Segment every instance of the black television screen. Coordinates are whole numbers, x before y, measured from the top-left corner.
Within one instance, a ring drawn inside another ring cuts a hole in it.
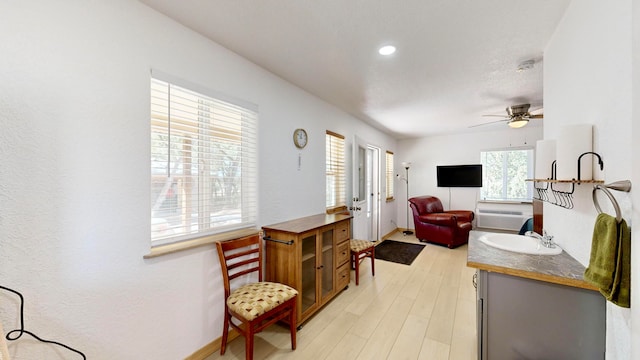
[[[455,165],[437,166],[437,187],[482,187],[482,164],[473,164],[471,165]]]

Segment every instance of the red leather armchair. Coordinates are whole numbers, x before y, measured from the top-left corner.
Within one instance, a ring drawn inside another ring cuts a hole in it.
[[[469,233],[472,228],[472,221],[474,218],[474,212],[465,210],[456,210],[444,211],[441,201],[436,197],[432,196],[410,197],[409,202],[413,212],[416,237],[421,241],[435,243],[453,248],[459,246],[468,242]]]

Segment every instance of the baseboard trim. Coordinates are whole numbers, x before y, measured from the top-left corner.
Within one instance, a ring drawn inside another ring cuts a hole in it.
[[[391,235],[397,232],[403,230],[399,228],[395,228],[397,229],[394,229],[390,232],[385,235],[380,239],[381,241],[390,238]]]
[[[220,350],[221,346],[222,337],[219,337],[193,353],[189,356],[184,359],[187,360],[204,360],[209,356]],[[228,336],[228,342],[229,342],[241,335],[235,330],[231,329]]]

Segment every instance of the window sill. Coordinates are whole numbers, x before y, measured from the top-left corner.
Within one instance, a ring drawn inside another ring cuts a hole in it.
[[[347,207],[345,206],[338,206],[340,207],[331,208],[327,208],[326,211],[327,214],[331,214],[342,213],[347,211]]]
[[[519,201],[497,200],[479,200],[478,203],[500,204],[531,204],[533,203],[532,199],[531,201]]]
[[[260,229],[248,228],[212,235],[206,236],[190,240],[182,241],[174,243],[155,246],[151,248],[150,253],[143,256],[144,259],[148,259],[170,254],[190,249],[215,243],[216,242],[238,238],[253,235],[260,233]]]

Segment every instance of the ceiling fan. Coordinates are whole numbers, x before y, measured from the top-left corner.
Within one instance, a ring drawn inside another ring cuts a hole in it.
[[[517,105],[510,106],[506,108],[507,115],[482,115],[488,117],[500,117],[504,118],[504,119],[486,123],[470,126],[470,128],[473,127],[482,126],[500,122],[506,122],[509,127],[514,128],[519,128],[523,127],[528,124],[530,119],[542,119],[544,114],[532,114],[529,112],[530,104],[523,104]]]

